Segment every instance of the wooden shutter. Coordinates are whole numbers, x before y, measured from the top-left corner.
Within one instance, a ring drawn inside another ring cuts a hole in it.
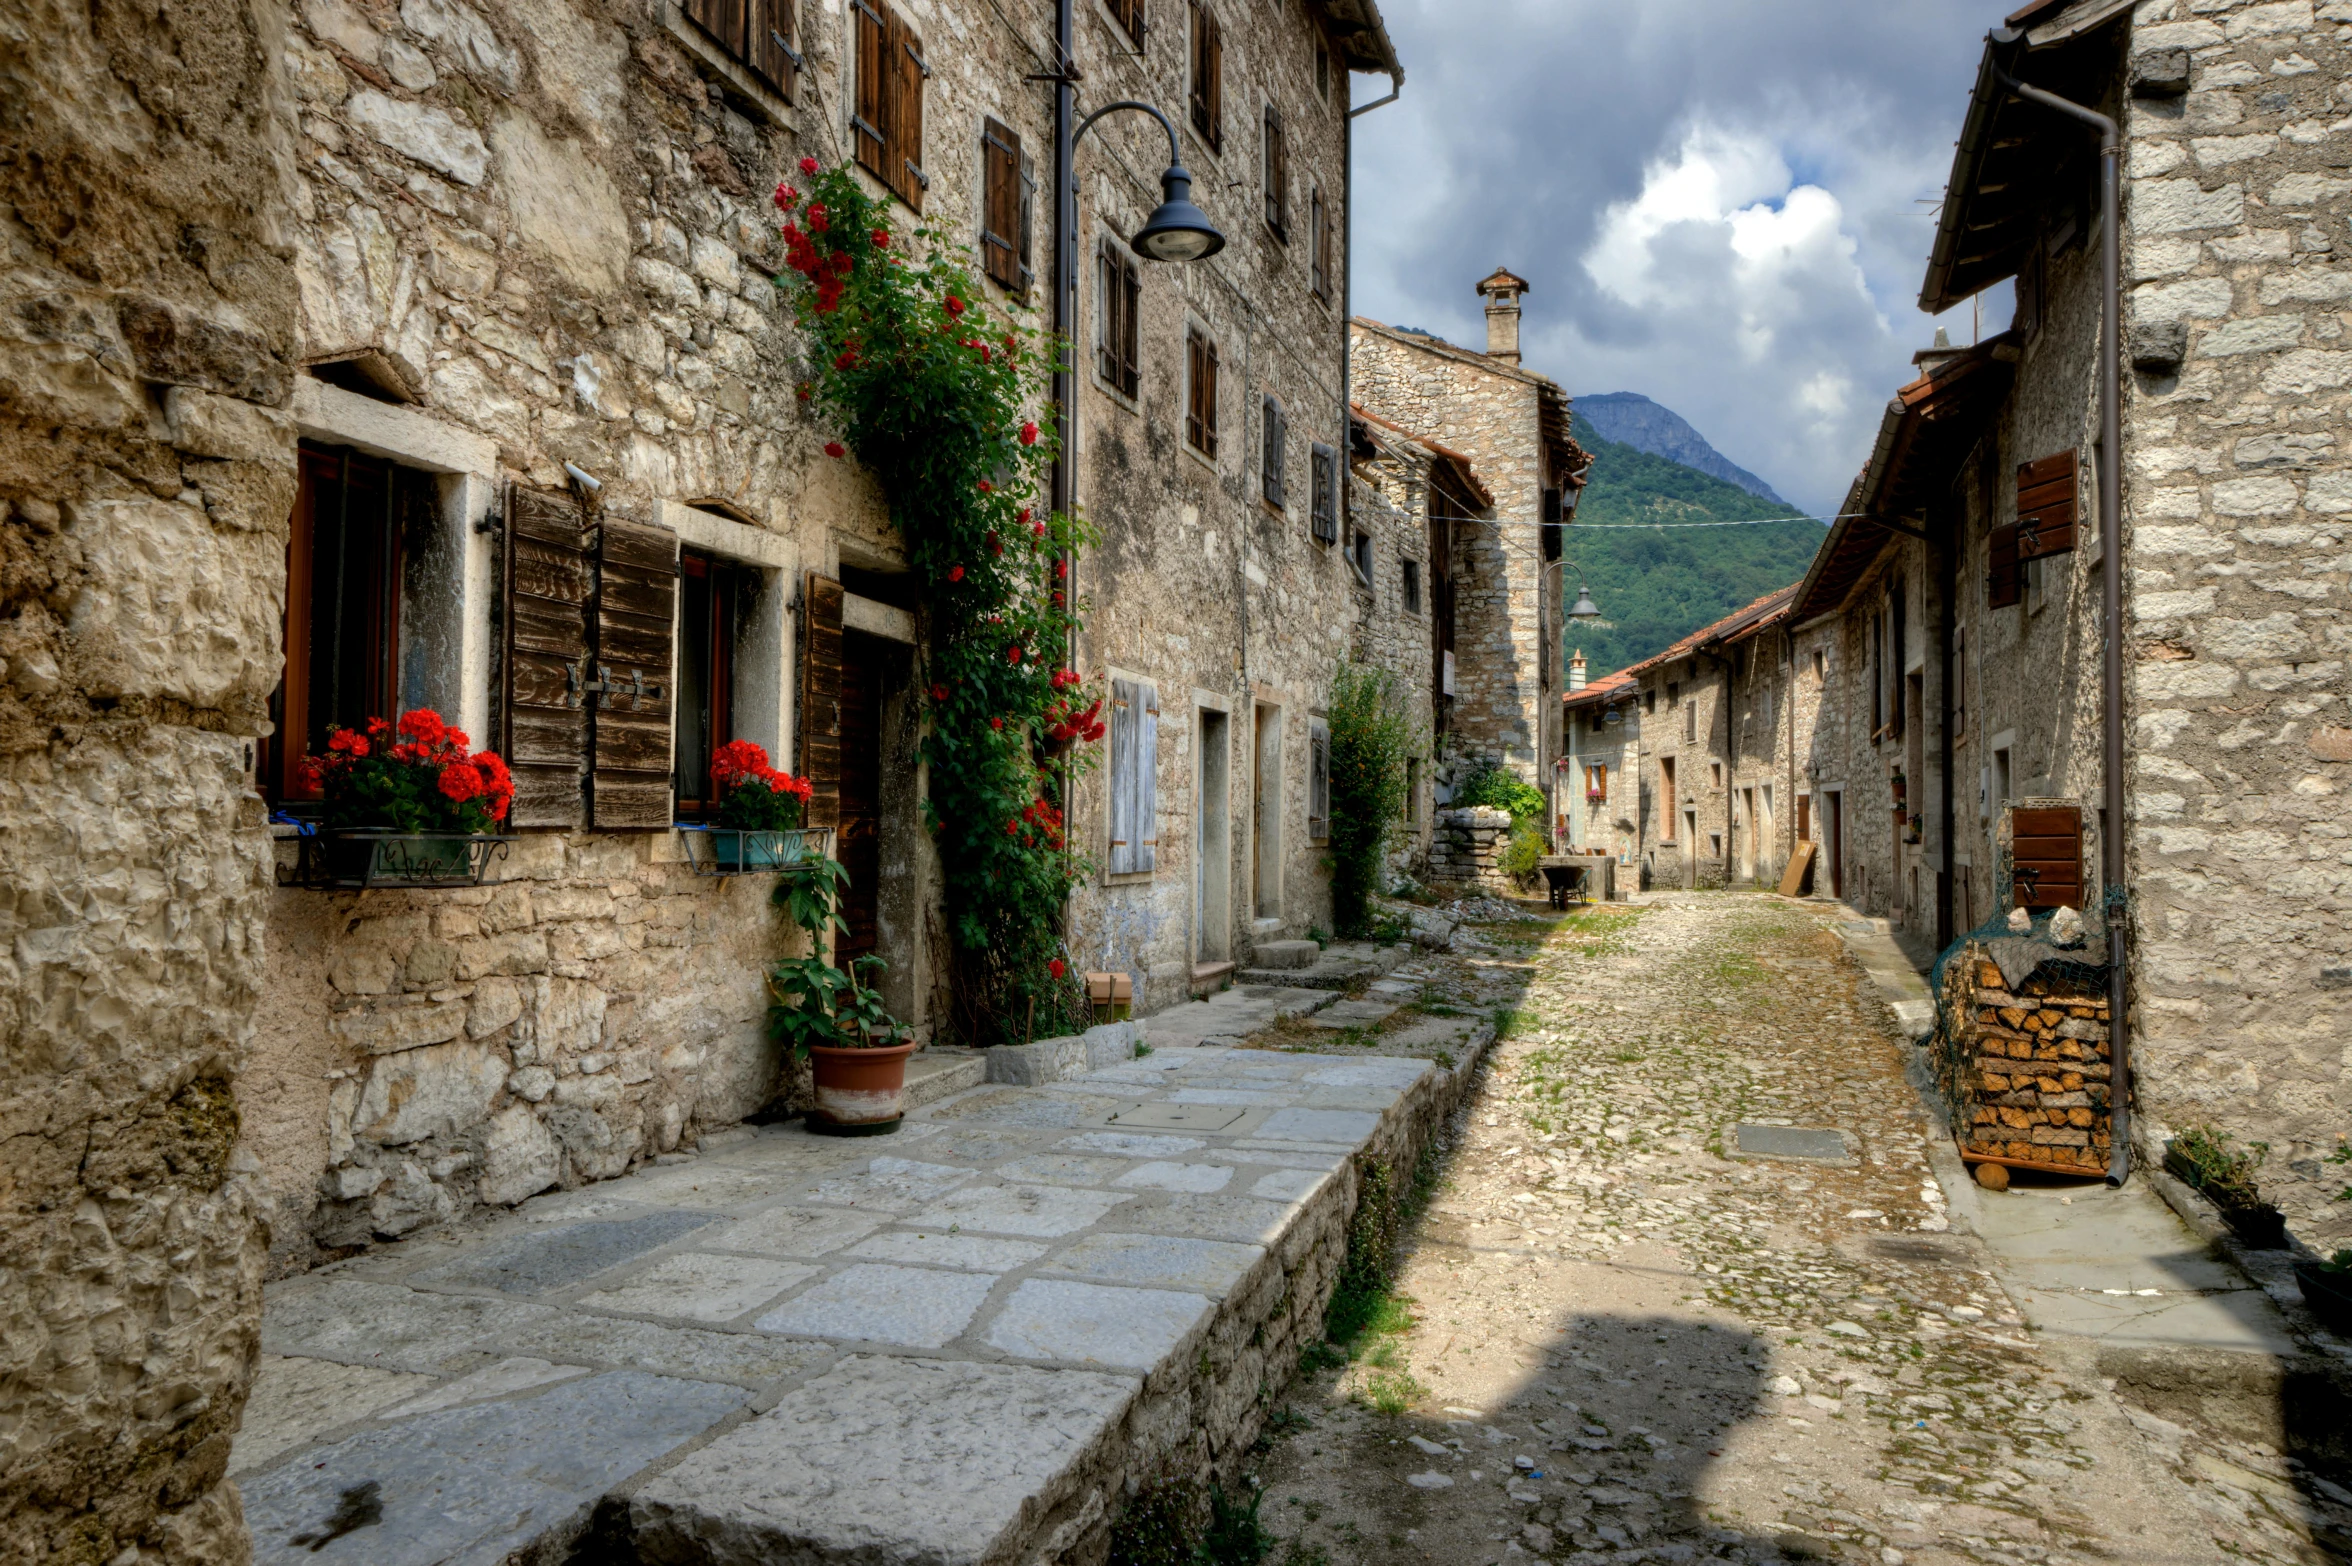
[[[1327,720],[1313,719],[1310,724],[1308,834],[1310,841],[1319,842],[1329,838],[1330,822],[1330,740]]]
[[[2014,906],[2030,909],[2083,906],[2082,815],[2080,806],[2016,808],[2012,812],[2011,864]]]
[[[1212,150],[1221,150],[1221,82],[1222,47],[1219,21],[1206,0],[1194,0],[1192,8],[1193,36],[1190,105],[1193,125]]]
[[[1797,795],[1796,810],[1795,839],[1801,842],[1809,841],[1811,836],[1810,817],[1811,797],[1806,794]]]
[[[791,103],[801,58],[793,42],[796,23],[796,0],[747,0],[746,45],[743,56],[752,70],[774,87],[786,101]]]
[[[1186,378],[1186,440],[1197,449],[1206,450],[1206,436],[1202,416],[1202,390],[1206,377],[1204,343],[1197,333],[1188,333],[1186,343],[1187,355]]]
[[[586,519],[572,494],[511,485],[507,494],[504,547],[505,635],[501,749],[512,771],[515,789],[508,825],[516,830],[572,830],[583,822],[585,768],[588,752],[589,609],[594,593],[594,572]]]
[[[591,683],[588,824],[597,831],[665,830],[671,823],[674,794],[672,780],[673,649],[678,568],[678,539],[671,530],[607,518],[600,529],[594,622],[594,679]]]
[[[1327,544],[1337,542],[1337,455],[1334,448],[1317,442],[1311,446],[1311,532],[1316,539]]]
[[[1034,158],[1024,150],[1018,159],[1016,282],[1014,286],[1017,292],[1025,295],[1034,283],[1033,248],[1035,195],[1038,185],[1034,170]]]
[[[1284,462],[1287,442],[1286,420],[1282,407],[1273,397],[1266,397],[1262,406],[1262,494],[1266,501],[1279,507],[1285,504]]]
[[[1205,438],[1204,450],[1208,456],[1215,457],[1218,451],[1219,358],[1216,345],[1213,341],[1203,338],[1203,374],[1202,415]]]
[[[802,677],[796,726],[801,771],[812,791],[804,813],[807,826],[830,828],[839,826],[841,785],[841,725],[843,584],[812,571],[806,578],[802,610]]]
[[[1139,385],[1138,322],[1140,283],[1137,265],[1107,239],[1101,246],[1099,258],[1101,339],[1098,351],[1098,369],[1103,379],[1125,395],[1135,396]],[[1188,440],[1191,435],[1188,401]],[[1188,379],[1192,368],[1188,357]]]
[[[1111,9],[1116,20],[1134,43],[1141,47],[1144,40],[1146,29],[1144,0],[1111,0]]]
[[[1310,274],[1312,291],[1318,298],[1327,297],[1330,260],[1330,226],[1325,198],[1318,182],[1311,193]]]
[[[2011,522],[1992,528],[1988,538],[1988,606],[1994,608],[2013,606],[2019,602],[2022,594],[2022,566],[2019,554],[2019,527]]]
[[[1119,281],[1123,292],[1119,341],[1120,361],[1118,383],[1122,391],[1131,396],[1138,395],[1140,380],[1140,271],[1134,260],[1121,252],[1116,256]]]
[[[1280,238],[1287,239],[1289,209],[1288,204],[1289,166],[1285,133],[1279,110],[1269,103],[1265,110],[1266,165],[1265,170],[1266,220]]]
[[[1110,742],[1110,806],[1108,872],[1112,874],[1144,873],[1156,869],[1156,735],[1158,715],[1155,686],[1148,682],[1113,679]]]
[[[855,64],[855,97],[851,125],[854,160],[893,190],[888,128],[890,120],[889,61],[892,31],[890,18],[871,0],[852,0]]]
[[[2020,465],[2017,470],[2017,554],[2021,561],[2067,553],[2076,547],[2079,472],[2076,452],[2071,450]]]
[[[748,13],[757,6],[759,0],[683,0],[683,9],[688,18],[714,39],[733,57],[742,58],[745,51],[745,30]]]
[[[887,99],[890,118],[887,128],[892,177],[887,181],[916,213],[921,213],[928,179],[923,167],[924,83],[929,74],[919,37],[901,16],[891,15],[891,46],[888,52],[890,83]]]
[[[981,246],[986,275],[1007,289],[1022,289],[1022,270],[1014,247],[1023,216],[1019,183],[1023,160],[1019,135],[993,117],[983,120],[983,214]]]

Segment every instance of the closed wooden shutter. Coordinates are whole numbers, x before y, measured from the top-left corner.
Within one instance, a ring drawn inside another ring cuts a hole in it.
[[[1113,679],[1110,748],[1110,807],[1108,869],[1111,874],[1145,873],[1156,869],[1156,748],[1158,712],[1155,686],[1149,682]]]
[[[830,828],[839,825],[841,765],[840,722],[844,588],[840,582],[811,572],[806,579],[802,610],[802,676],[796,725],[801,773],[812,789],[804,814],[808,826]]]
[[[892,175],[887,182],[915,212],[921,213],[928,179],[923,167],[924,83],[929,74],[920,39],[901,16],[891,16],[889,119],[887,130]]]
[[[1109,0],[1114,17],[1133,42],[1140,47],[1144,40],[1147,27],[1144,0]]]
[[[2046,807],[2019,807],[2012,810],[2011,862],[2013,905],[2031,910],[2083,906],[2082,813],[2078,805]]]
[[[1022,220],[1022,205],[1019,187],[1022,161],[1021,142],[1018,134],[995,118],[986,118],[983,127],[983,214],[981,245],[985,273],[1004,288],[1020,290],[1022,273],[1015,247]]]
[[[1281,405],[1271,396],[1263,401],[1262,490],[1264,500],[1278,507],[1285,505],[1285,458],[1287,443],[1286,419]]]
[[[1311,195],[1310,274],[1312,292],[1319,298],[1328,296],[1331,233],[1327,206],[1321,188],[1317,183]]]
[[[796,27],[796,0],[748,0],[747,36],[744,57],[751,69],[774,87],[786,101],[791,103],[801,60],[793,41]]]
[[[1217,379],[1218,363],[1215,345],[1198,332],[1188,334],[1188,368],[1187,439],[1196,449],[1213,458],[1217,453]]]
[[[1320,842],[1328,839],[1330,828],[1330,737],[1327,721],[1313,718],[1310,724],[1308,831],[1309,841]]]
[[[1327,544],[1336,543],[1338,536],[1337,475],[1338,469],[1336,448],[1316,442],[1311,447],[1311,532],[1317,540]]]
[[[891,20],[872,0],[851,0],[854,31],[855,96],[851,123],[853,159],[893,190],[897,187],[889,172],[893,165],[889,148]]]
[[[588,825],[598,831],[666,830],[672,819],[673,647],[678,567],[678,539],[671,530],[607,518],[600,530],[594,624],[596,678],[591,684]]]
[[[1810,813],[1811,805],[1810,795],[1801,794],[1797,796],[1796,811],[1795,839],[1801,842],[1809,841],[1811,837]]]
[[[1264,110],[1264,183],[1265,221],[1280,237],[1287,238],[1288,203],[1288,162],[1282,122],[1278,110],[1269,103]]]
[[[1222,53],[1221,32],[1216,14],[1204,0],[1194,0],[1192,11],[1192,78],[1190,86],[1190,108],[1193,127],[1213,151],[1221,149],[1221,75]]]
[[[1212,458],[1218,454],[1219,362],[1218,349],[1213,341],[1203,339],[1203,368],[1202,416],[1205,435],[1204,451]]]
[[[744,37],[747,15],[759,0],[684,0],[683,9],[688,18],[716,41],[732,56],[740,58],[744,55]]]
[[[1994,527],[1988,537],[1988,607],[1997,608],[2017,605],[2022,595],[2022,568],[2019,553],[2019,527],[2011,523]]]
[[[1025,295],[1034,282],[1033,256],[1034,252],[1035,198],[1038,186],[1032,155],[1023,150],[1019,162],[1018,229],[1017,240],[1018,279],[1017,290]]]
[[[1139,332],[1140,276],[1135,262],[1107,239],[1102,246],[1099,258],[1101,340],[1098,349],[1098,371],[1104,380],[1125,395],[1135,396],[1139,386]],[[1188,440],[1191,435],[1188,404]]]
[[[507,494],[504,547],[506,629],[500,749],[510,765],[515,788],[508,825],[515,830],[571,830],[582,824],[588,744],[589,614],[595,575],[586,518],[572,494],[511,485]]]
[[[2021,561],[2067,553],[2076,547],[2079,472],[2076,453],[2071,450],[2019,465],[2017,472],[2017,554]]]

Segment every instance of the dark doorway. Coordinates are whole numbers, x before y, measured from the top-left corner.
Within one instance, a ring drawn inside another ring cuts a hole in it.
[[[840,810],[836,855],[850,876],[840,912],[849,927],[836,938],[836,963],[874,952],[879,944],[879,887],[881,862],[883,705],[891,668],[899,653],[893,643],[852,629],[843,631],[840,707]]]
[[[1833,897],[1844,898],[1842,867],[1842,791],[1832,791],[1824,794],[1830,890]]]

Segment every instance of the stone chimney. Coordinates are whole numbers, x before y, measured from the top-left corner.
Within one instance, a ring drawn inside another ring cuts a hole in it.
[[[1579,647],[1570,661],[1568,668],[1568,691],[1572,693],[1580,691],[1586,687],[1588,668],[1586,659]]]
[[[1485,310],[1488,334],[1487,355],[1515,366],[1521,362],[1520,340],[1521,296],[1529,286],[1525,281],[1500,267],[1477,285],[1477,292],[1486,298]]]

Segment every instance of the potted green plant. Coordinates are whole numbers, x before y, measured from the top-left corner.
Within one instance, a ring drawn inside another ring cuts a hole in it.
[[[781,869],[807,853],[809,833],[801,824],[812,786],[805,780],[775,769],[762,745],[738,739],[717,748],[709,768],[716,804],[711,821],[679,824],[681,832],[694,834],[687,839],[689,857],[699,873],[724,875]]]
[[[809,954],[776,962],[768,973],[770,1034],[811,1062],[815,1102],[807,1114],[808,1129],[822,1135],[870,1135],[894,1133],[903,1120],[905,1065],[917,1046],[907,1028],[891,1017],[879,994],[865,980],[887,964],[870,954],[836,967],[825,951],[827,937],[848,928],[839,911],[841,889],[849,883],[846,869],[831,857],[810,853],[784,867],[787,879],[776,888],[775,901],[808,938]]]
[[[2261,1199],[2255,1175],[2270,1150],[2267,1143],[2255,1142],[2234,1148],[2232,1134],[2201,1125],[2186,1128],[2166,1147],[2165,1168],[2211,1200],[2240,1240],[2253,1248],[2276,1249],[2285,1246],[2284,1216],[2277,1208]]]
[[[514,786],[506,763],[492,752],[472,752],[470,738],[431,709],[413,709],[392,723],[376,716],[361,731],[332,725],[325,755],[303,758],[302,775],[320,793],[323,809],[318,829],[304,837],[296,880],[315,886],[429,886],[477,884],[493,851],[501,854],[512,839],[495,831],[509,814]]]

